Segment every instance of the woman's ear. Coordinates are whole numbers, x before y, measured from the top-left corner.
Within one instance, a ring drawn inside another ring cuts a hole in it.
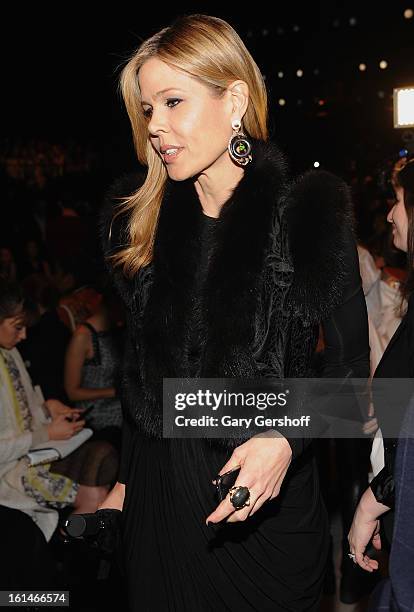
[[[249,92],[248,85],[243,81],[239,80],[233,82],[228,88],[231,97],[232,109],[232,118],[241,120],[246,112],[248,106],[249,98]]]

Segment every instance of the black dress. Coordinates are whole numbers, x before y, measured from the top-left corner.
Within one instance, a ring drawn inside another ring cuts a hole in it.
[[[390,341],[374,374],[373,389],[373,396],[375,401],[376,382],[380,379],[414,379],[414,296],[410,295],[407,311],[399,326]],[[382,524],[385,543],[389,547],[392,538],[394,515],[394,466],[398,442],[396,438],[384,437],[384,467],[371,482],[370,486],[378,502],[390,507],[391,511],[382,516]],[[405,412],[409,402],[412,389],[406,386],[399,389],[399,403],[392,402],[394,426],[399,429],[404,419]],[[382,422],[389,421],[391,415],[389,414],[390,406],[381,395],[374,403],[380,428]],[[394,383],[398,386],[398,380]]]
[[[291,464],[279,497],[265,503],[255,515],[244,522],[210,526],[205,526],[205,519],[217,505],[212,480],[230,456],[229,452],[200,439],[154,439],[143,435],[127,416],[123,426],[123,448],[119,480],[127,485],[123,511],[123,549],[131,611],[219,612],[276,611],[287,610],[293,612],[318,610],[328,546],[328,522],[325,508],[321,501],[318,479],[311,445]],[[358,364],[367,365],[366,321],[365,306],[358,269],[354,267],[355,273],[349,280],[342,304],[323,326],[328,345],[326,369],[328,376],[341,376],[342,370],[352,362],[358,371]],[[199,281],[200,289],[208,267],[209,239],[217,221],[204,215],[203,245]],[[349,321],[353,321],[358,330],[350,344]],[[194,356],[197,351],[197,331],[193,330]]]

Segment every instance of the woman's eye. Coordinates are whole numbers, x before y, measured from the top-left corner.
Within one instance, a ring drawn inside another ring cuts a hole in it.
[[[178,105],[182,100],[177,98],[172,98],[167,100],[166,105],[170,108],[172,108]]]
[[[177,98],[171,98],[166,100],[166,103],[165,103],[168,108],[173,108],[177,106],[182,100]],[[143,109],[143,114],[146,119],[150,119],[152,117],[153,109],[151,108],[146,108],[148,109]]]

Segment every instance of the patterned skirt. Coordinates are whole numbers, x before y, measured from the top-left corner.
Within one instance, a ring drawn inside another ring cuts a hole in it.
[[[69,505],[73,505],[80,485],[68,477],[51,472],[52,463],[40,465],[29,467],[22,478],[22,483],[26,494],[34,498],[39,505],[44,507],[53,508],[58,510]]]

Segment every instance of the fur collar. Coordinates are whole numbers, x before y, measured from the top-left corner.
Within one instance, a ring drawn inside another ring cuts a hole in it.
[[[203,376],[235,376],[234,359],[236,355],[240,375],[253,375],[254,368],[248,347],[255,333],[254,324],[257,298],[261,288],[264,264],[272,237],[272,224],[278,199],[285,189],[285,161],[279,150],[272,145],[256,142],[254,146],[255,155],[254,162],[246,168],[244,176],[220,211],[211,244],[203,240],[203,225],[206,221],[192,180],[180,182],[169,181],[161,211],[155,243],[153,264],[154,282],[147,310],[144,328],[149,343],[154,347],[154,339],[160,332],[170,340],[159,342],[162,360],[170,376],[189,376],[191,337],[195,328],[204,348],[195,374]],[[197,290],[203,251],[207,248],[210,253],[210,268],[201,293]],[[217,352],[217,344],[221,347],[221,359]]]
[[[274,206],[278,206],[284,216],[290,254],[295,273],[290,298],[291,305],[295,313],[308,323],[324,319],[340,302],[347,273],[346,245],[353,236],[353,207],[349,189],[343,181],[331,173],[320,170],[312,170],[292,180],[287,181],[286,162],[282,153],[273,143],[254,141],[254,161],[246,169],[246,175],[235,191],[234,196],[224,205],[220,216],[223,221],[230,223],[235,200],[241,192],[251,189],[251,199],[244,207],[245,235],[256,221],[257,216],[264,212],[263,195]],[[127,243],[127,215],[118,216],[112,223],[115,207],[120,198],[133,192],[145,178],[141,172],[122,176],[112,187],[108,193],[100,213],[99,231],[103,253],[107,257]],[[201,209],[193,191],[194,187],[189,180],[179,184],[168,180],[167,195],[171,201],[183,194],[191,199],[190,213],[195,213]],[[122,272],[108,268],[125,302],[130,305],[134,283],[124,278]],[[240,210],[240,222],[244,215]],[[174,212],[178,212],[178,207],[174,207]],[[172,225],[177,225],[171,218]]]

